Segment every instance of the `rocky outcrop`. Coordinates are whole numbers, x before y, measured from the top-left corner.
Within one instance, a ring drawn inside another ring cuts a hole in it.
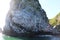
[[[56,30],[60,31],[60,11],[55,17],[49,20],[49,23],[53,26],[55,26],[52,28],[58,29]]]
[[[0,32],[1,34],[2,30],[0,27]]]
[[[54,25],[55,29],[57,29],[59,32],[60,30],[60,24],[55,26]]]
[[[3,33],[8,35],[17,36],[34,36],[40,34],[40,32],[53,32],[52,28],[53,29],[50,25],[49,26],[47,15],[46,17],[46,12],[42,9],[41,5],[40,5],[38,0],[11,0],[10,7],[10,9],[8,13],[6,18],[6,22]]]

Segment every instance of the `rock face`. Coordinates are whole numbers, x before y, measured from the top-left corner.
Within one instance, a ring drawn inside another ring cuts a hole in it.
[[[58,25],[56,25],[55,28],[56,29],[59,31],[60,31],[60,24]]]
[[[42,9],[41,5],[40,5],[38,0],[11,0],[10,7],[10,9],[8,13],[6,18],[6,22],[3,33],[8,35],[17,36],[32,36],[36,35],[40,33],[40,31],[49,32],[53,31],[52,30],[52,29],[49,24],[48,21],[48,17],[47,19],[46,12]]]
[[[0,27],[0,32],[1,34],[2,30]]]

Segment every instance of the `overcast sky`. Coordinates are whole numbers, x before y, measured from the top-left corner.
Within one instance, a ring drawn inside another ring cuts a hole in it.
[[[49,19],[52,18],[57,15],[58,12],[59,14],[60,10],[60,0],[39,0],[40,3],[42,7],[46,12],[47,15]]]

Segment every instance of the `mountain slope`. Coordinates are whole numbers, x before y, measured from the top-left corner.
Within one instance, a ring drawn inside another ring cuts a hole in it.
[[[59,25],[60,25],[60,11],[54,18],[50,19],[49,18],[49,22],[52,26]]]

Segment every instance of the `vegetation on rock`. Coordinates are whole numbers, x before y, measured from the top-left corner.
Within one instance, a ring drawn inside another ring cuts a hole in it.
[[[50,19],[49,18],[49,23],[54,27],[52,28],[58,29],[56,30],[60,31],[60,11],[54,18]]]
[[[60,25],[60,11],[54,18],[50,19],[49,18],[49,22],[52,26],[59,25]]]

